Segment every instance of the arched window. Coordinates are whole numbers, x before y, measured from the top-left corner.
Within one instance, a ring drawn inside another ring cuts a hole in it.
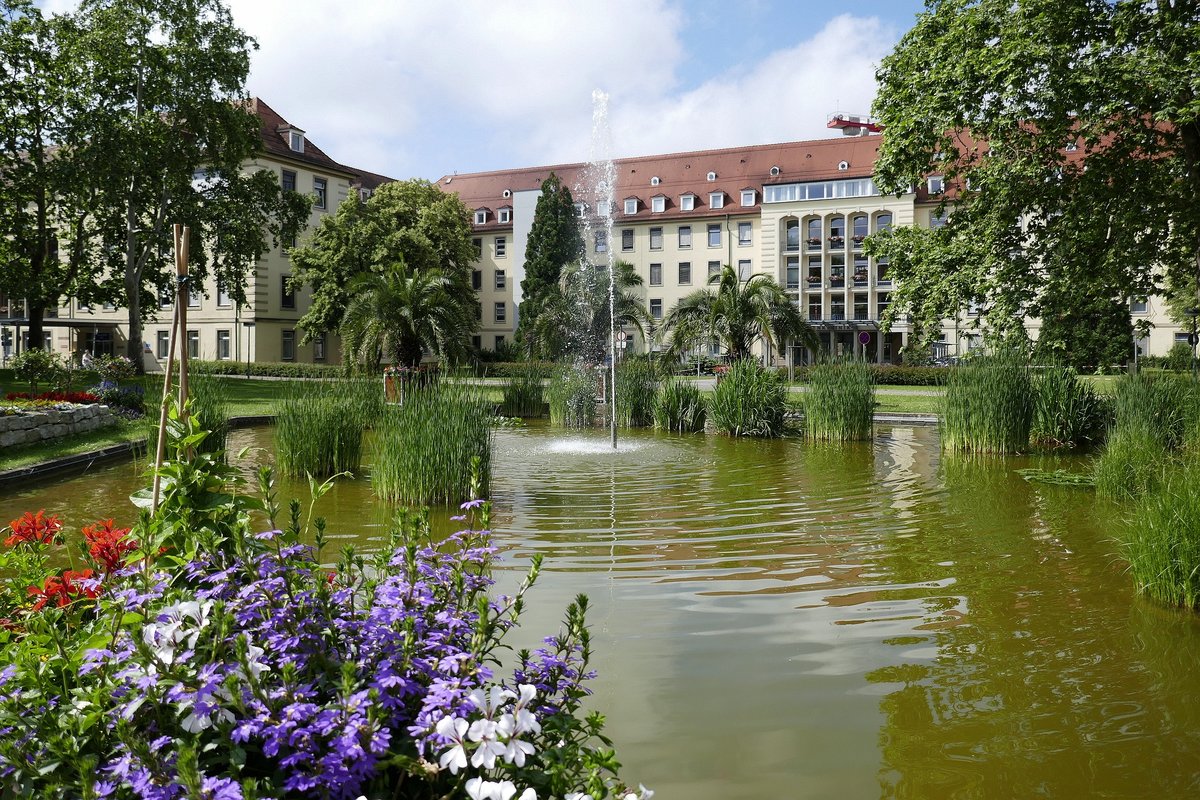
[[[881,233],[891,229],[893,217],[891,213],[885,213],[880,213],[876,218],[875,230],[877,233]]]
[[[868,234],[868,217],[865,215],[857,215],[852,218],[852,236],[853,240],[856,245],[861,244]]]
[[[786,251],[798,251],[800,248],[800,225],[799,220],[792,218],[784,219],[785,229],[785,235],[784,239]]]
[[[844,217],[839,215],[831,218],[829,228],[829,237],[831,246],[840,246],[844,245],[846,230]]]
[[[820,218],[814,217],[807,220],[807,243],[810,250],[818,250],[821,248],[822,236],[822,223]]]

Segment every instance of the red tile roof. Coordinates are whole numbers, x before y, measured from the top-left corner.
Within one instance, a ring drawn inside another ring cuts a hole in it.
[[[249,109],[257,115],[260,121],[260,137],[264,153],[275,157],[303,163],[320,170],[337,172],[349,175],[355,174],[354,170],[340,164],[331,158],[306,136],[303,153],[291,149],[287,136],[287,128],[301,129],[292,125],[267,104],[259,98],[254,97],[249,100]]]

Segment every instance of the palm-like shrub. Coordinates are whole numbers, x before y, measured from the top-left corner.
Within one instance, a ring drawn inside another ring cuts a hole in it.
[[[384,357],[399,365],[415,367],[421,363],[423,349],[452,360],[469,354],[469,336],[475,328],[477,303],[472,292],[459,285],[450,275],[439,270],[407,270],[401,267],[393,267],[379,273],[365,273],[354,280],[349,287],[350,299],[340,328],[345,360],[375,369]]]
[[[817,364],[810,372],[809,385],[804,401],[805,415],[805,434],[807,438],[822,441],[845,441],[870,440],[872,433],[875,392],[871,369],[865,361],[852,360]]]
[[[611,333],[610,292],[610,276],[607,268],[600,268],[585,262],[578,262],[563,268],[558,291],[546,297],[534,325],[525,331],[525,344],[529,352],[548,358],[595,364],[603,361],[608,348]],[[648,312],[634,288],[641,285],[642,280],[630,263],[618,260],[614,265],[615,293],[612,304],[618,328],[631,327],[643,333],[649,320]]]
[[[710,401],[709,413],[718,431],[736,436],[776,437],[782,434],[784,425],[786,388],[781,377],[775,372],[764,368],[756,360],[747,358],[734,363],[722,381],[718,384]]]
[[[690,382],[672,378],[663,385],[657,399],[654,417],[656,427],[663,430],[685,433],[703,430],[706,419],[706,407],[702,396],[698,388]]]
[[[719,274],[709,278],[711,289],[696,290],[683,298],[664,317],[663,328],[672,334],[668,354],[678,359],[698,344],[716,339],[724,347],[733,362],[748,357],[754,344],[760,340],[768,341],[779,351],[790,341],[799,341],[814,349],[819,346],[814,332],[778,283],[770,276],[757,274],[744,281],[740,280],[736,270],[726,265]]]

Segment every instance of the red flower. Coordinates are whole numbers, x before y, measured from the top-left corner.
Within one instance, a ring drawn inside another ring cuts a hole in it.
[[[56,541],[58,532],[62,529],[62,523],[55,514],[45,518],[43,509],[34,514],[27,511],[22,517],[9,523],[13,534],[3,541],[5,546],[13,546],[20,543],[33,544],[49,544]]]
[[[29,586],[27,592],[36,599],[32,607],[34,611],[40,610],[50,603],[54,603],[58,607],[64,607],[73,601],[81,598],[94,599],[99,595],[100,591],[98,587],[87,588],[78,582],[94,578],[94,571],[89,568],[79,571],[65,570],[60,575],[48,577],[45,581],[43,587]]]
[[[108,574],[124,566],[126,554],[138,548],[138,542],[128,537],[129,528],[114,528],[114,519],[99,520],[93,525],[83,527],[82,531],[90,558]]]

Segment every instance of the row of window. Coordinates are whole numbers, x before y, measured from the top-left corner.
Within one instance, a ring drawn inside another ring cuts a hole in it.
[[[691,225],[681,225],[676,228],[676,249],[691,249],[693,245],[693,233]],[[753,244],[753,227],[751,222],[738,222],[737,227],[737,242],[739,246],[749,246]],[[707,246],[718,247],[722,246],[722,224],[713,222],[706,227]],[[664,246],[664,228],[652,226],[649,230],[649,247],[651,251],[662,250]],[[629,252],[635,250],[635,229],[627,228],[621,230],[621,252]],[[607,234],[603,230],[595,233],[595,252],[603,252],[607,251]]]
[[[807,249],[812,250],[821,249],[827,239],[831,247],[842,247],[846,243],[847,233],[847,218],[837,214],[826,221],[819,217],[809,218],[804,224]],[[870,218],[864,214],[850,217],[850,241],[854,248],[859,248],[870,232]],[[796,251],[800,249],[801,220],[791,218],[785,220],[785,232],[783,245],[784,251]],[[891,229],[893,218],[891,213],[880,213],[875,218],[875,233],[881,233]]]
[[[497,210],[497,222],[501,224],[508,224],[512,220],[510,207],[503,207]],[[487,223],[489,210],[484,208],[474,210],[474,225],[483,225]]]
[[[809,256],[805,276],[809,288],[822,286],[827,277],[832,287],[844,286],[847,270],[846,256],[842,253],[833,253],[828,258],[828,264],[823,256]],[[856,254],[851,265],[852,269],[851,275],[855,285],[868,285],[870,272],[870,260],[864,255]],[[800,256],[789,256],[785,262],[785,288],[796,289],[800,287]],[[888,260],[882,259],[876,263],[876,284],[891,284]]]
[[[506,337],[503,335],[494,335],[494,347],[498,350],[503,347],[506,341]],[[476,351],[482,349],[482,337],[479,335],[475,335],[471,336],[472,346]]]
[[[494,278],[493,285],[496,290],[505,290],[507,286],[506,270],[494,270]],[[482,277],[483,275],[482,270],[473,270],[472,275],[472,288],[477,291],[482,289],[483,282]]]
[[[495,258],[502,258],[506,257],[507,247],[507,241],[506,237],[494,237],[494,248]],[[483,253],[483,239],[479,237],[472,238],[472,243],[475,249],[477,257],[481,258]]]
[[[853,297],[851,309],[852,316],[847,318],[847,302],[844,295],[831,296],[827,307],[822,297],[816,296],[810,298],[807,307],[807,320],[820,321],[827,319],[831,321],[843,321],[850,319],[855,321],[878,320],[882,319],[890,304],[890,296],[882,292],[877,296],[875,317],[870,315],[869,295],[857,292]]]
[[[289,283],[291,275],[281,275],[280,280],[281,308],[291,310],[296,309],[296,293]],[[233,299],[226,288],[218,284],[216,294],[216,302],[217,308],[233,308]],[[198,309],[202,307],[203,296],[198,288],[194,288],[189,292],[188,309]],[[168,308],[173,305],[175,296],[173,291],[165,291],[160,298],[160,308]],[[105,310],[112,310],[111,304],[105,303]],[[82,311],[87,309],[81,306]]]
[[[688,212],[696,209],[698,196],[691,192],[680,195],[678,207],[682,211]],[[708,207],[713,210],[724,208],[726,201],[726,193],[722,191],[709,193]],[[757,191],[753,189],[745,189],[740,192],[740,207],[753,207],[757,200]],[[663,213],[666,209],[667,196],[659,194],[650,198],[650,212],[655,213]],[[624,214],[632,216],[638,213],[641,202],[637,197],[629,197],[624,200]],[[600,215],[606,215],[607,209],[601,208]]]
[[[219,328],[216,332],[216,359],[221,360],[230,360],[232,356],[231,345],[231,330]],[[281,335],[281,357],[283,361],[293,361],[295,357],[296,334],[294,330],[282,330]],[[190,329],[186,331],[186,345],[189,358],[196,359],[200,358],[200,330]],[[159,359],[167,359],[169,351],[169,330],[158,330],[156,337],[156,354]],[[321,334],[312,340],[314,361],[324,361],[326,357],[326,334]]]
[[[314,199],[314,208],[323,210],[327,208],[327,179],[313,176],[312,192]],[[295,192],[297,188],[297,172],[284,169],[281,174],[281,186],[283,190]]]

